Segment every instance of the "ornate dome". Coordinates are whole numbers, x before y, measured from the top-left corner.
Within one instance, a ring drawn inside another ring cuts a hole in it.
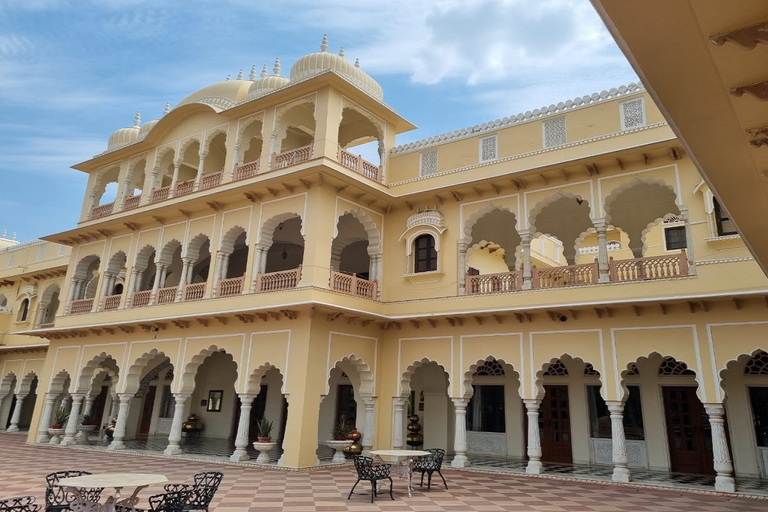
[[[346,60],[342,48],[338,56],[327,52],[328,46],[327,36],[324,35],[320,48],[321,52],[307,55],[296,61],[290,72],[290,81],[298,81],[331,70],[337,73],[376,99],[383,100],[383,91],[380,85],[360,69],[357,61],[353,64]]]
[[[138,133],[138,140],[142,140],[145,139],[147,135],[160,120],[160,118],[156,118],[142,125]],[[166,103],[165,109],[164,111],[164,115],[170,112],[170,104]]]
[[[174,108],[193,103],[203,103],[214,107],[218,110],[222,110],[230,108],[247,99],[249,89],[252,84],[251,80],[244,80],[238,75],[238,79],[219,82],[205,87],[189,95],[180,102]]]
[[[140,114],[141,113],[137,112],[134,121],[134,126],[122,128],[117,130],[109,137],[107,151],[111,151],[134,142],[138,140],[139,136]]]
[[[273,75],[267,75],[267,70],[266,63],[263,67],[261,73],[260,78],[254,81],[249,90],[248,95],[248,99],[254,99],[265,95],[290,83],[290,79],[280,76],[281,69],[280,60],[281,59],[277,58],[273,70]],[[255,78],[254,73],[252,73],[251,80]]]

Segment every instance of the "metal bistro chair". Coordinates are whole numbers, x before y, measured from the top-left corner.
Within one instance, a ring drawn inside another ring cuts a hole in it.
[[[190,497],[191,491],[184,490],[180,491],[174,491],[150,496],[148,501],[151,508],[145,509],[119,504],[115,504],[115,512],[182,512],[186,510],[185,506]]]
[[[79,497],[72,493],[65,490],[65,488],[59,485],[59,480],[67,478],[92,474],[86,471],[66,470],[48,474],[46,477],[47,485],[45,497],[45,512],[68,512],[72,511],[71,504],[76,501],[80,500],[97,503],[99,502],[103,488],[79,488],[80,496]]]
[[[35,496],[23,496],[21,497],[16,497],[0,500],[0,512],[36,512],[40,511],[40,505],[35,503]]]
[[[223,478],[223,473],[218,471],[211,471],[198,473],[194,477],[194,484],[166,484],[164,488],[166,492],[186,491],[190,493],[187,501],[182,509],[184,512],[197,511],[203,511],[208,512],[210,504]]]
[[[446,481],[441,472],[442,463],[446,450],[435,448],[425,450],[431,453],[421,457],[415,458],[412,468],[413,472],[421,472],[420,487],[423,487],[423,480],[425,472],[428,476],[428,491],[430,491],[432,474],[437,471],[444,483],[446,489],[448,489]]]
[[[388,479],[390,483],[389,493],[392,500],[394,500],[393,493],[393,482],[390,473],[390,464],[375,464],[372,458],[359,455],[355,455],[354,462],[358,478],[349,493],[348,499],[350,499],[357,484],[362,480],[370,481],[372,489],[371,496],[371,504],[375,498],[378,494],[377,487],[377,481]]]

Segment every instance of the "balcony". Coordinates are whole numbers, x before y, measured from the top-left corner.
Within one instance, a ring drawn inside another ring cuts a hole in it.
[[[256,293],[277,291],[282,290],[296,288],[301,278],[301,272],[302,268],[300,265],[298,268],[282,271],[267,273],[258,273],[254,283],[254,290]]]
[[[94,220],[103,217],[107,216],[113,213],[114,207],[114,202],[106,204],[97,206],[92,209],[89,216],[89,220]]]
[[[133,196],[127,197],[124,202],[123,211],[131,210],[136,208],[139,206],[141,199],[141,194]]]
[[[74,315],[79,314],[90,313],[93,307],[94,298],[86,299],[73,300],[70,305],[69,314]]]
[[[233,181],[237,181],[249,178],[254,176],[258,173],[260,165],[260,159],[236,166],[235,170],[233,174]]]
[[[308,161],[311,157],[312,151],[312,145],[308,145],[279,154],[273,154],[271,169],[276,170],[285,168]]]
[[[232,296],[241,294],[243,289],[244,280],[244,276],[240,276],[240,277],[221,279],[218,287],[217,296],[222,297]]]
[[[104,304],[102,310],[108,311],[109,310],[114,310],[118,309],[122,295],[109,295],[111,296],[106,296],[104,300]]]
[[[337,161],[344,166],[367,178],[377,182],[381,182],[381,174],[379,166],[377,166],[365,160],[359,155],[354,155],[340,148],[338,150]]]
[[[497,293],[517,291],[522,289],[522,272],[514,271],[514,272],[479,275],[468,275],[466,285],[468,294],[474,294]]]
[[[378,292],[377,285],[377,281],[370,281],[360,278],[353,274],[351,275],[331,270],[330,279],[330,288],[335,291],[376,301]]]

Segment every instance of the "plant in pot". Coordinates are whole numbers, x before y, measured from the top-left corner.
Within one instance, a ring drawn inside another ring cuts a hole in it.
[[[88,413],[82,416],[81,425],[84,426],[95,426],[96,424],[96,420],[95,418],[92,414]]]
[[[349,435],[354,429],[354,425],[350,421],[343,417],[337,421],[332,430],[332,436],[334,440],[347,440]]]
[[[273,427],[273,422],[269,420],[264,417],[258,420],[256,425],[258,432],[258,442],[271,442],[271,434]]]
[[[68,420],[69,418],[69,413],[64,407],[60,407],[54,414],[53,420],[50,428],[55,429],[62,429]]]

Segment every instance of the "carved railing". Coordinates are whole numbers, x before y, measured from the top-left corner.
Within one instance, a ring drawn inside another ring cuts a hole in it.
[[[223,171],[221,171],[216,173],[205,175],[202,177],[200,189],[203,190],[212,188],[220,185],[222,181],[223,175]]]
[[[186,301],[192,301],[199,300],[203,299],[205,292],[205,288],[206,284],[204,281],[199,283],[189,284],[185,285],[184,289],[183,300]]]
[[[175,302],[176,295],[178,291],[177,285],[172,287],[167,287],[158,289],[157,297],[155,303],[158,304],[165,304]]]
[[[114,202],[102,205],[92,208],[89,218],[91,220],[100,218],[109,215],[113,212]]]
[[[177,183],[175,188],[174,197],[177,197],[187,195],[194,191],[194,186],[195,180],[191,179]]]
[[[379,167],[365,160],[359,155],[354,155],[339,147],[337,160],[344,166],[368,178],[378,182],[380,181],[380,171]]]
[[[284,168],[307,161],[310,159],[312,151],[312,145],[308,145],[303,147],[298,148],[279,154],[273,154],[273,159],[271,169],[275,170]]]
[[[540,270],[532,266],[532,288],[551,288],[580,285],[597,283],[599,274],[598,263],[594,262],[589,264],[575,265],[542,269]]]
[[[522,272],[512,271],[512,272],[480,275],[467,275],[466,288],[468,294],[480,294],[510,292],[522,289]]]
[[[301,266],[290,270],[267,273],[259,273],[254,281],[254,288],[255,292],[264,292],[295,288],[298,284],[301,278],[301,273],[302,267]]]
[[[118,309],[122,295],[114,295],[106,296],[104,300],[103,310],[113,310]]]
[[[684,276],[688,275],[688,263],[685,249],[675,255],[639,258],[615,261],[609,257],[609,273],[611,281],[636,281],[667,278]]]
[[[244,281],[244,276],[240,276],[240,277],[221,279],[218,284],[217,296],[221,297],[237,295],[242,293]]]
[[[161,201],[167,200],[169,196],[170,186],[166,186],[152,191],[150,201],[151,203],[155,203]]]
[[[330,287],[332,290],[373,300],[377,299],[377,288],[378,284],[376,280],[371,281],[357,277],[355,274],[347,274],[331,270],[330,279]]]
[[[134,292],[131,298],[131,302],[130,307],[138,307],[147,306],[151,300],[152,290],[141,290],[143,291]]]
[[[74,300],[72,300],[69,311],[70,314],[79,314],[88,313],[92,311],[94,299],[93,298]]]
[[[254,176],[258,173],[260,164],[260,159],[257,159],[254,161],[237,165],[233,174],[233,181],[245,179]]]
[[[127,197],[124,201],[123,211],[135,209],[139,206],[141,198],[141,194],[133,196]]]

